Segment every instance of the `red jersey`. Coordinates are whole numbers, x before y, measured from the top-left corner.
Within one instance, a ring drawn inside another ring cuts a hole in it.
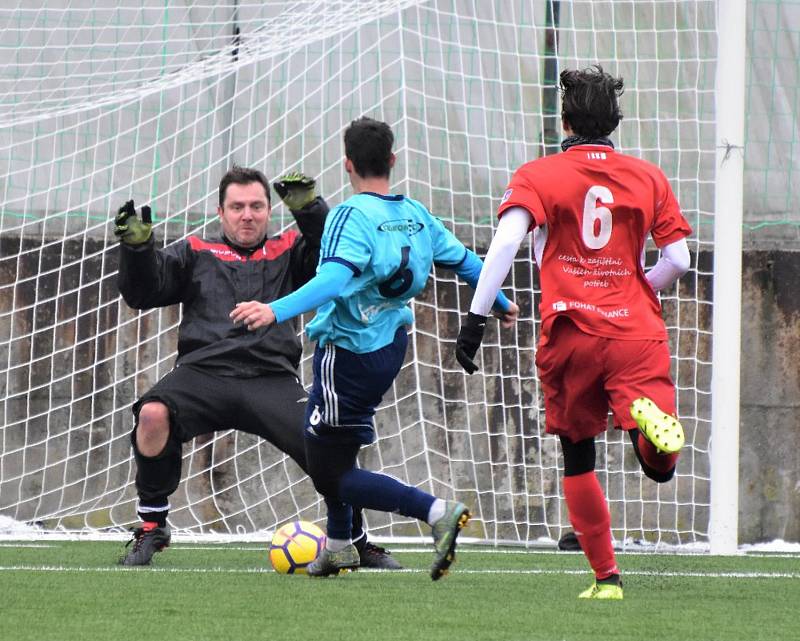
[[[618,153],[606,145],[587,144],[573,146],[564,152],[526,163],[515,172],[504,195],[498,212],[500,217],[510,207],[521,206],[533,216],[535,254],[539,265],[542,294],[540,309],[542,324],[542,343],[547,342],[551,323],[558,314],[566,314],[585,333],[609,338],[666,340],[667,336],[658,298],[644,275],[643,262],[646,237],[649,233],[659,248],[691,234],[691,228],[683,216],[667,179],[659,167],[640,159]]]

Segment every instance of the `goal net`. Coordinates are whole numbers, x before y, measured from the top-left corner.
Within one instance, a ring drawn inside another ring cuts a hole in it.
[[[687,444],[673,482],[659,487],[643,477],[627,440],[614,430],[598,440],[598,472],[610,503],[614,538],[622,544],[705,544],[708,540],[710,405],[710,302],[714,160],[715,2],[387,0],[164,2],[157,0],[63,2],[0,10],[0,309],[0,516],[48,531],[118,532],[136,522],[131,404],[173,366],[180,309],[130,310],[116,289],[118,251],[111,221],[118,207],[129,198],[153,208],[158,246],[192,235],[215,237],[218,181],[232,164],[261,168],[270,178],[293,169],[317,176],[320,191],[332,206],[350,195],[342,163],[342,129],[363,114],[389,122],[397,138],[394,188],[426,203],[467,245],[484,255],[494,230],[496,206],[512,173],[521,163],[558,150],[560,106],[556,86],[559,70],[598,63],[625,79],[624,120],[613,137],[619,149],[662,166],[692,226],[693,269],[662,297]],[[556,539],[569,529],[560,482],[558,439],[545,435],[541,391],[533,362],[538,331],[538,276],[526,241],[504,289],[523,309],[516,329],[503,333],[490,323],[477,375],[467,377],[454,359],[454,340],[472,293],[448,272],[436,272],[424,294],[413,304],[416,320],[405,365],[376,417],[378,441],[362,451],[361,464],[471,506],[476,517],[465,534],[479,541],[525,543]],[[260,536],[295,518],[322,521],[325,506],[297,466],[274,448],[245,433],[227,430],[185,444],[182,483],[171,501],[170,522],[179,533]],[[418,524],[396,514],[366,513],[373,537],[420,537]],[[293,220],[276,200],[270,231],[277,233]],[[309,346],[300,373],[310,384]]]

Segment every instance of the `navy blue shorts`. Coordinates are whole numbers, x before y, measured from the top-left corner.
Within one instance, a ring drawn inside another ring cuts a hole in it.
[[[408,340],[405,326],[401,326],[395,334],[393,342],[378,350],[362,354],[355,353],[329,343],[323,347],[316,346],[313,362],[313,383],[306,410],[305,424],[307,438],[334,439],[340,442],[367,444],[372,443],[375,437],[373,418],[377,407],[397,376],[404,361]]]

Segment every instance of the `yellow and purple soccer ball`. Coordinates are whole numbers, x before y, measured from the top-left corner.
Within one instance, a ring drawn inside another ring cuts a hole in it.
[[[309,521],[295,521],[286,524],[279,528],[273,536],[269,553],[270,561],[275,571],[281,574],[305,574],[307,565],[317,558],[325,547],[326,535],[319,527]]]

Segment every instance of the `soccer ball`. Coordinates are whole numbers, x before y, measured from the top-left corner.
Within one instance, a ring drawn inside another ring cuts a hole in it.
[[[284,525],[276,531],[272,539],[269,553],[270,561],[276,572],[283,574],[305,574],[307,565],[317,558],[324,548],[326,540],[326,535],[319,527],[309,521],[296,521]]]

